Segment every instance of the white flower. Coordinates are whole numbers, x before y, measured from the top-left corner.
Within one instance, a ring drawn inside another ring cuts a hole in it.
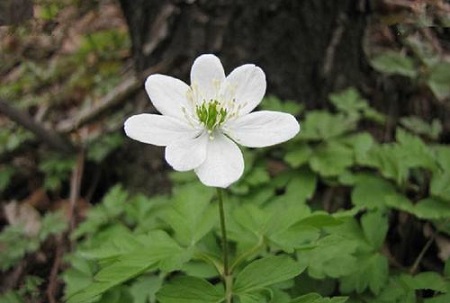
[[[266,88],[265,73],[257,66],[250,64],[243,65],[235,69],[226,77],[221,62],[216,56],[208,54],[196,58],[191,70],[191,86],[173,77],[157,74],[148,77],[145,84],[146,90],[154,106],[163,115],[149,114],[140,114],[128,118],[125,123],[125,132],[130,138],[146,143],[165,147],[165,159],[176,171],[185,171],[194,170],[201,182],[208,186],[225,188],[240,178],[244,169],[243,155],[236,143],[248,147],[264,147],[274,145],[289,140],[299,132],[300,126],[292,114],[270,111],[260,111],[249,113],[262,101]]]

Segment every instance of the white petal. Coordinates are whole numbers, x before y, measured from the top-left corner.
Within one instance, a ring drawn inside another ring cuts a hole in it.
[[[135,140],[145,143],[160,146],[165,146],[182,139],[196,137],[199,131],[180,121],[174,118],[166,116],[151,114],[141,114],[132,116],[125,121],[124,125],[124,129],[127,136]]]
[[[288,140],[294,137],[300,130],[300,126],[296,119],[291,115],[286,113],[270,111],[257,111],[233,120],[227,121],[223,128],[227,135],[229,136],[239,144],[248,147],[264,147],[274,145]]]
[[[196,138],[192,138],[179,141],[173,143],[167,146],[165,152],[165,159],[175,170],[180,171],[188,171],[196,168],[204,162],[206,158],[207,144],[209,139],[207,133],[204,134]]]
[[[228,97],[234,98],[237,105],[242,107],[239,113],[242,115],[250,112],[261,102],[266,90],[266,80],[265,75],[261,68],[251,64],[246,64],[235,69],[227,76],[224,88]]]
[[[243,156],[238,146],[228,138],[222,134],[216,134],[213,140],[208,141],[206,161],[194,170],[202,183],[208,186],[225,188],[227,187],[236,181],[242,176],[244,168],[244,163]]]
[[[145,83],[146,90],[153,104],[158,111],[164,115],[165,115],[181,119],[185,119],[182,108],[186,108],[186,110],[193,111],[192,107],[188,101],[187,94],[190,89],[190,87],[181,80],[168,76],[157,74],[155,74],[148,77]]]
[[[217,101],[219,91],[221,86],[225,79],[225,75],[223,67],[219,59],[216,56],[209,54],[198,56],[194,62],[192,66],[191,73],[191,85],[194,90],[198,95],[198,102],[208,101],[212,99]]]

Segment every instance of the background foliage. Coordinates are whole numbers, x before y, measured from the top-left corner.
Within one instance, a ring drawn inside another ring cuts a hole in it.
[[[0,97],[52,132],[63,136],[76,151],[68,153],[42,143],[42,138],[5,116],[0,116],[0,197],[2,206],[0,240],[1,302],[67,301],[72,302],[222,302],[224,293],[219,274],[222,268],[217,202],[213,191],[200,185],[194,174],[165,171],[159,192],[148,195],[126,187],[119,171],[125,170],[126,163],[117,160],[128,144],[121,130],[123,119],[142,105],[123,101],[137,92],[138,80],[129,71],[129,38],[117,5],[111,1],[37,0],[36,19],[32,23],[1,28]],[[305,109],[299,101],[281,100],[275,96],[266,97],[260,108],[289,112],[298,117],[303,131],[287,144],[261,150],[244,150],[246,167],[244,177],[227,191],[225,199],[230,241],[235,301],[243,303],[270,302],[278,303],[333,302],[448,302],[450,287],[449,239],[450,233],[450,151],[445,121],[411,116],[395,118],[372,107],[370,102],[356,86],[331,93],[323,109]],[[447,50],[434,37],[441,36],[449,16],[431,11],[396,27],[402,37],[396,46],[378,43],[368,34],[366,55],[373,69],[390,81],[403,81],[411,87],[411,99],[420,98],[439,104],[448,112],[450,72]],[[428,35],[423,26],[434,25],[435,36]]]

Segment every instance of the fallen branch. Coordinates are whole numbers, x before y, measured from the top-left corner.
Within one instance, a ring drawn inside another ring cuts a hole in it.
[[[29,115],[24,112],[17,109],[11,106],[4,100],[0,98],[0,112],[7,116],[8,118],[24,127],[30,131],[34,134],[41,140],[47,144],[52,148],[61,152],[66,153],[73,153],[76,149],[69,141],[62,137],[56,132],[52,130],[47,129],[42,125],[32,119]]]
[[[75,118],[66,120],[59,123],[55,128],[60,132],[67,133],[73,131],[86,124],[96,119],[109,109],[121,103],[142,87],[144,79],[150,74],[161,72],[168,69],[168,67],[173,63],[173,57],[162,61],[146,70],[140,76],[129,76],[113,90],[106,95],[95,105],[80,112]]]

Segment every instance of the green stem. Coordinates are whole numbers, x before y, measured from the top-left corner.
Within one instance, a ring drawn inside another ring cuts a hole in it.
[[[226,230],[225,217],[224,207],[223,203],[222,192],[220,188],[217,188],[217,195],[219,203],[219,209],[220,223],[222,239],[223,259],[223,277],[225,285],[225,293],[226,303],[232,303],[232,275],[229,269],[228,252],[228,243]]]

